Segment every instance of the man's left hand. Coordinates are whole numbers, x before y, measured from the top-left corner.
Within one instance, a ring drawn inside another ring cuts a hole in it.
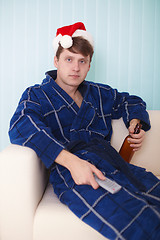
[[[141,129],[139,134],[134,134],[134,130],[138,122],[139,124],[140,120],[136,119],[132,119],[130,122],[130,125],[128,129],[129,130],[129,134],[131,137],[132,138],[127,138],[128,142],[129,140],[130,145],[133,149],[133,151],[137,151],[141,148],[145,135],[145,131]]]

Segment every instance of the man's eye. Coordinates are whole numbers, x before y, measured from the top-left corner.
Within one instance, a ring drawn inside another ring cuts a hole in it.
[[[83,60],[81,60],[80,63],[82,63],[82,64],[86,62]]]
[[[68,57],[67,62],[71,62],[71,59],[69,58]]]

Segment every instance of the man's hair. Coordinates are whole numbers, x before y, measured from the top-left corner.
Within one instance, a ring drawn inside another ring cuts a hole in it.
[[[68,49],[70,52],[79,54],[79,53],[86,57],[86,56],[90,56],[90,62],[91,62],[94,51],[92,45],[87,41],[89,40],[87,40],[82,37],[74,37],[72,38],[73,40],[73,45],[69,48]],[[59,43],[58,51],[57,49],[56,56],[58,60],[60,56],[60,55],[64,49]]]

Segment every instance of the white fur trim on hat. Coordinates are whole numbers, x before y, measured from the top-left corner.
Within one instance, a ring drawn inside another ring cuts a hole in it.
[[[73,34],[72,37],[79,37],[77,36],[82,37],[87,40],[88,40],[88,41],[92,46],[94,49],[94,42],[92,36],[89,32],[82,30],[77,29]]]
[[[62,37],[62,36],[60,33],[58,36],[53,39],[53,48],[55,55],[58,49],[60,40]]]

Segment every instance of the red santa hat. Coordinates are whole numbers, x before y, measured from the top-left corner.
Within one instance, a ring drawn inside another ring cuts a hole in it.
[[[60,43],[63,48],[70,48],[73,44],[73,42],[72,37],[76,37],[80,36],[89,41],[89,42],[92,46],[94,48],[93,38],[92,38],[91,34],[87,32],[85,27],[83,23],[82,22],[78,22],[72,25],[62,27],[57,29],[56,37],[54,38],[53,43],[54,52],[56,53],[58,49]]]

